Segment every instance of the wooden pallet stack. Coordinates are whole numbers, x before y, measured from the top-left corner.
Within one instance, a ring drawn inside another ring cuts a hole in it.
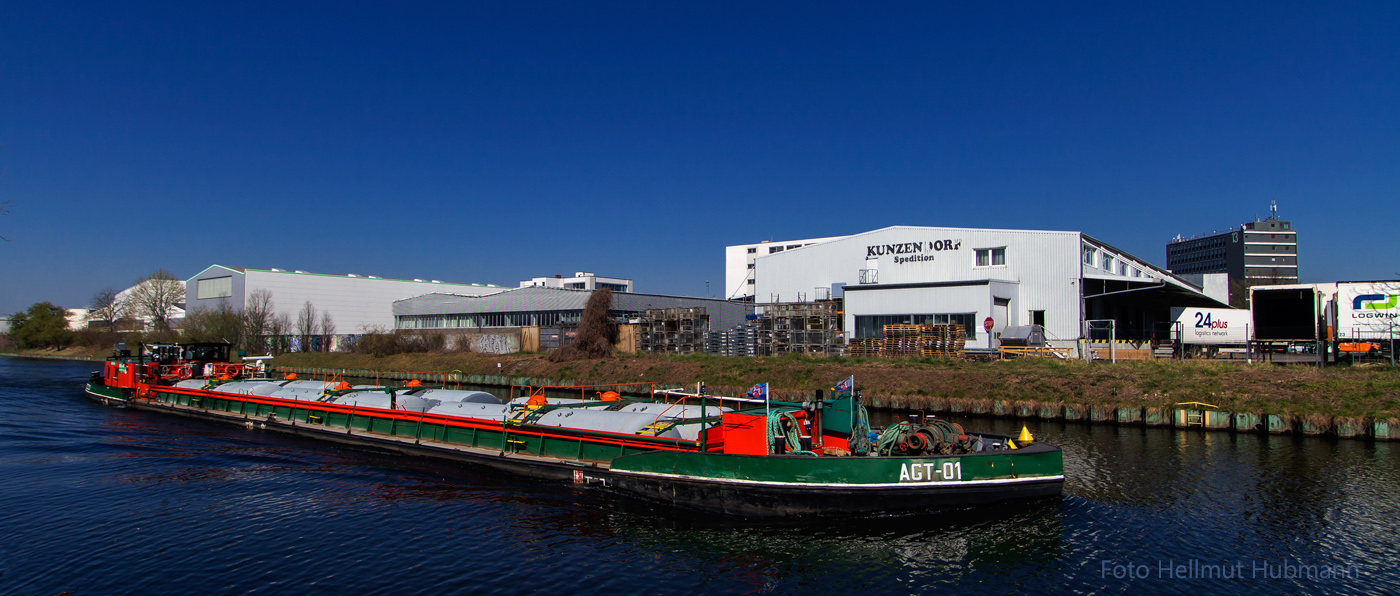
[[[921,357],[921,325],[903,324],[890,324],[883,327],[884,335],[881,355],[885,357]]]
[[[920,325],[920,356],[934,358],[963,358],[965,354],[965,334],[961,325]]]
[[[877,338],[869,339],[851,339],[848,345],[848,354],[852,357],[880,357],[883,344],[883,339]]]

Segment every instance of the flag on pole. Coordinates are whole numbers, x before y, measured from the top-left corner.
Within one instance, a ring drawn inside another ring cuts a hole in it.
[[[749,390],[748,395],[756,399],[762,399],[767,401],[769,397],[769,390],[768,383],[764,383],[760,384],[756,384]]]
[[[854,384],[854,377],[853,375],[839,382],[835,389],[838,396],[842,393],[847,393],[851,392]]]

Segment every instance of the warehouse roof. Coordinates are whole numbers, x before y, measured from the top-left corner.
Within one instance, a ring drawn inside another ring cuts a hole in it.
[[[524,287],[483,296],[466,296],[448,293],[432,293],[396,301],[392,304],[395,316],[434,314],[468,314],[513,312],[582,310],[593,291],[542,287]],[[733,304],[727,300],[618,292],[613,292],[613,311],[641,312],[648,309]]]
[[[499,288],[504,289],[508,286],[498,286],[490,284],[483,284],[448,282],[436,280],[386,278],[370,275],[346,274],[335,274],[317,273],[298,270],[287,270],[275,268],[267,269],[255,268],[233,267],[215,264],[208,267],[188,279],[192,280],[198,278],[211,269],[219,268],[239,273],[256,272],[338,278],[365,279],[401,282],[413,282],[430,284]]]

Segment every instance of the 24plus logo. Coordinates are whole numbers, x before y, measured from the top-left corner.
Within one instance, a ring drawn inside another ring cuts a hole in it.
[[[1228,321],[1216,319],[1212,320],[1211,314],[1198,312],[1196,318],[1195,328],[1216,329],[1228,329]]]

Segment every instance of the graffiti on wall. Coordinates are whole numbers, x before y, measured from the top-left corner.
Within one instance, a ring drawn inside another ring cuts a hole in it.
[[[479,334],[466,337],[472,351],[478,353],[501,354],[520,352],[520,335]]]

